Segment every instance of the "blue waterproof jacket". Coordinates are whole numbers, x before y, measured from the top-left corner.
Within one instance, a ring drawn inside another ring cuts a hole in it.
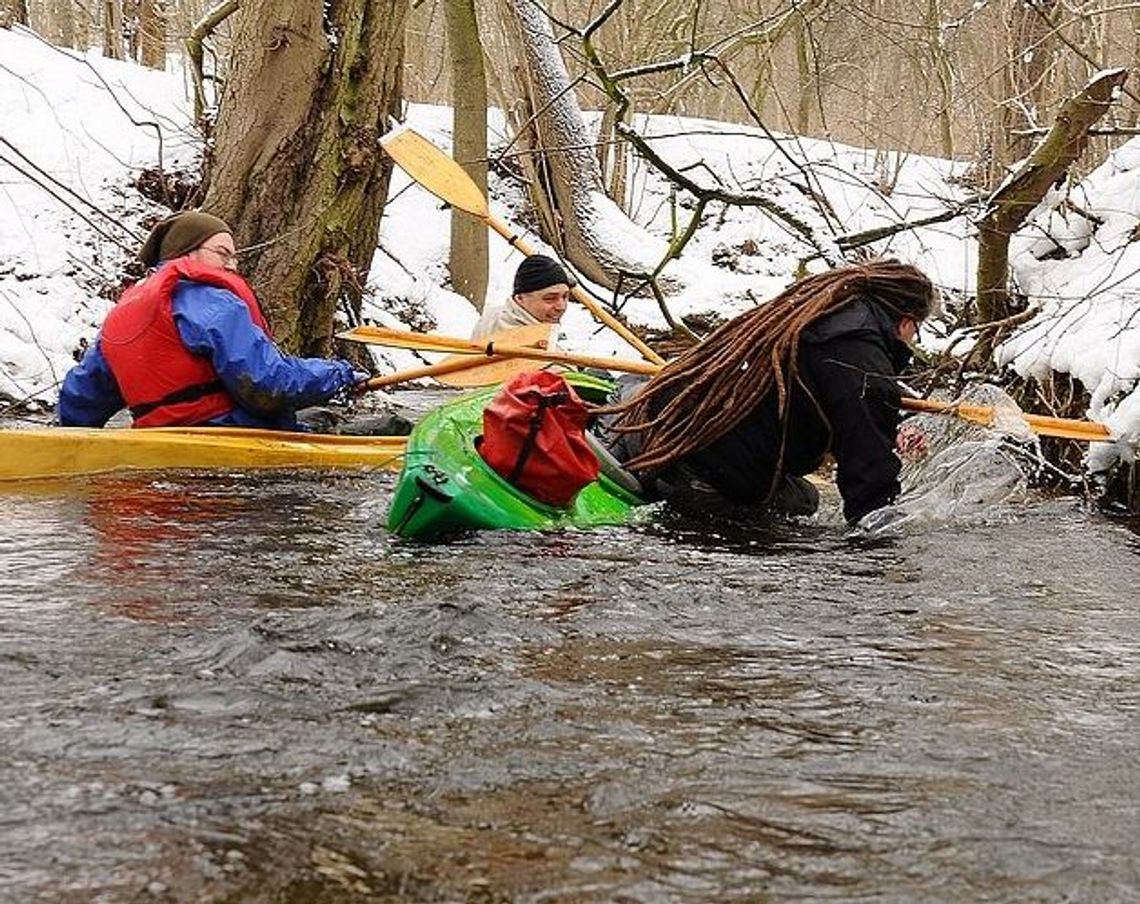
[[[170,307],[180,336],[190,352],[209,358],[218,377],[239,406],[209,421],[207,425],[297,429],[295,410],[320,404],[355,382],[353,367],[347,361],[295,357],[282,353],[265,331],[255,325],[244,302],[226,289],[183,280],[175,288]],[[64,378],[58,402],[58,419],[62,426],[101,427],[126,404],[96,338],[82,359]]]

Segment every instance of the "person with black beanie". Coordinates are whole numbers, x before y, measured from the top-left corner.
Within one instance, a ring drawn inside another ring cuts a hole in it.
[[[545,255],[533,254],[523,260],[516,271],[511,298],[503,305],[486,309],[474,327],[471,339],[483,339],[507,329],[539,323],[558,324],[566,310],[571,290],[577,285],[577,280],[557,261]]]

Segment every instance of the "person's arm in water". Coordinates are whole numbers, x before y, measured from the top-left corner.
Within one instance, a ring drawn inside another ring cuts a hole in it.
[[[175,322],[183,341],[191,352],[209,357],[222,383],[241,407],[260,415],[273,415],[323,403],[341,390],[354,384],[357,380],[352,367],[347,361],[297,357],[284,354],[261,328],[255,325],[245,304],[226,290],[206,285],[183,283],[176,290],[172,306]]]
[[[103,427],[112,416],[126,406],[118,386],[100,350],[98,338],[87,350],[80,362],[70,369],[64,378],[60,391],[57,407],[58,420],[61,426],[94,427]]]
[[[867,513],[890,503],[900,493],[899,475],[901,463],[895,451],[901,393],[895,380],[895,369],[881,344],[865,336],[847,335],[805,350],[810,357],[809,365],[817,376],[819,402],[832,430],[831,450],[837,462],[837,484],[844,503],[844,517],[855,524]]]

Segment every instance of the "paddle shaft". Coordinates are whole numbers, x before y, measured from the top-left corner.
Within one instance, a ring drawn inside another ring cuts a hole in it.
[[[652,363],[583,355],[531,347],[521,347],[493,342],[482,342],[362,325],[339,334],[337,338],[477,356],[510,358],[517,357],[581,367],[594,367],[615,371],[649,375],[657,373],[662,367]],[[1022,417],[1034,432],[1042,435],[1088,442],[1109,441],[1112,434],[1105,425],[1096,422],[1023,413]],[[995,410],[987,406],[904,397],[899,405],[904,409],[918,412],[948,414],[989,427],[995,425]]]
[[[1103,423],[1039,415],[1021,412],[1021,416],[1034,432],[1043,435],[1092,442],[1111,440],[1111,433]],[[953,414],[963,419],[989,427],[994,427],[996,415],[993,407],[980,405],[904,397],[900,406],[906,410],[928,413],[944,413]]]
[[[536,348],[505,345],[489,341],[482,353],[489,357],[495,356],[520,358],[564,364],[568,366],[618,370],[630,373],[649,375],[656,374],[662,366],[651,362],[621,361],[620,366],[614,367],[615,359],[601,356],[589,356]]]

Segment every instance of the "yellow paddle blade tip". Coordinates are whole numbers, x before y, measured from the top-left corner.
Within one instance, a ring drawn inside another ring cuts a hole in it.
[[[466,171],[444,151],[406,124],[387,132],[380,140],[382,148],[410,178],[451,206],[481,218],[490,216],[486,198]]]
[[[390,130],[382,136],[379,140],[382,147],[386,147],[391,142],[399,141],[405,133],[410,132],[417,134],[408,124],[400,124]]]

